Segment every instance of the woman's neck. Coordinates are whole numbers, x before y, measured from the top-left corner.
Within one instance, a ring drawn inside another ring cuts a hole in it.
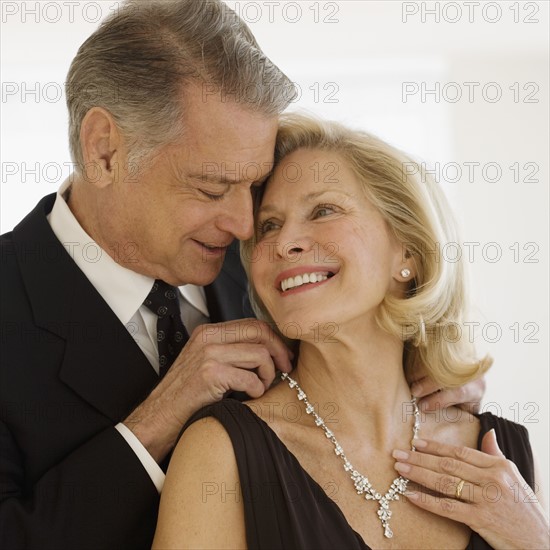
[[[339,434],[354,437],[364,437],[367,432],[372,443],[379,448],[393,447],[396,439],[402,440],[403,434],[410,439],[413,411],[410,392],[402,367],[403,344],[397,339],[379,329],[366,332],[360,338],[356,331],[338,334],[338,339],[322,342],[301,342],[298,366],[291,375],[306,393],[310,402],[326,409],[331,407],[338,422],[336,430]],[[323,415],[322,410],[317,413]]]

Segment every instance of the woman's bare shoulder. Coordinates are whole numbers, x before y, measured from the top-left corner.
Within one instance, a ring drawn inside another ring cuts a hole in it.
[[[206,417],[191,424],[182,435],[172,456],[161,497],[158,522],[153,547],[162,548],[242,548],[246,547],[244,523],[244,511],[237,464],[230,437],[220,422],[212,417]]]
[[[229,466],[237,463],[236,462],[230,437],[223,425],[214,416],[207,416],[196,421],[187,427],[180,437],[172,456],[169,469],[180,468],[184,460],[188,465],[191,461],[204,464],[203,458],[209,462],[213,461],[219,466],[225,465]],[[197,460],[200,456],[201,460]]]

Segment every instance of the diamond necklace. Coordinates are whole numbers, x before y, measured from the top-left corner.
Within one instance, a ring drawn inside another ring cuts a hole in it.
[[[306,394],[294,379],[290,377],[287,373],[283,373],[281,378],[287,381],[291,389],[296,389],[298,395],[298,400],[304,402],[306,413],[313,416],[316,426],[320,427],[334,446],[334,453],[341,458],[344,464],[344,469],[350,476],[359,495],[364,494],[366,500],[377,500],[379,507],[377,514],[384,529],[384,536],[388,538],[393,538],[393,532],[390,527],[389,523],[392,513],[389,507],[390,501],[399,500],[399,496],[405,492],[409,481],[401,476],[395,478],[386,494],[382,495],[373,488],[367,477],[356,470],[347,458],[341,446],[336,439],[333,433],[326,425],[324,421],[317,413],[314,407],[309,401]],[[413,440],[417,437],[419,429],[420,420],[419,411],[417,406],[415,397],[411,397],[411,402],[413,406],[414,421],[413,430]],[[411,443],[412,452],[416,450]]]

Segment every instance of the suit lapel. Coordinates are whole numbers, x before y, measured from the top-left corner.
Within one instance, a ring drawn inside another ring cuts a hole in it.
[[[16,254],[33,312],[35,324],[63,338],[66,342],[65,354],[59,373],[60,379],[83,399],[115,422],[123,418],[145,398],[158,381],[158,377],[132,337],[110,308],[70,257],[51,229],[46,217],[53,207],[57,195],[53,194],[43,198],[36,207],[13,231]],[[220,322],[254,316],[248,300],[246,275],[240,261],[237,241],[228,249],[222,270],[216,280],[205,288],[211,322]]]
[[[36,325],[62,337],[66,342],[65,354],[59,373],[60,379],[81,397],[116,423],[126,416],[151,390],[159,378],[129,333],[103,299],[73,261],[53,232],[46,218],[55,200],[55,194],[44,198],[37,206],[13,231],[15,248],[23,279],[31,304]]]

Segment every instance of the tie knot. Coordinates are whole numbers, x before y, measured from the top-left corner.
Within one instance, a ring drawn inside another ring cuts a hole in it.
[[[147,307],[161,319],[167,315],[172,316],[179,315],[178,289],[161,280],[156,280],[152,288],[143,304]]]

